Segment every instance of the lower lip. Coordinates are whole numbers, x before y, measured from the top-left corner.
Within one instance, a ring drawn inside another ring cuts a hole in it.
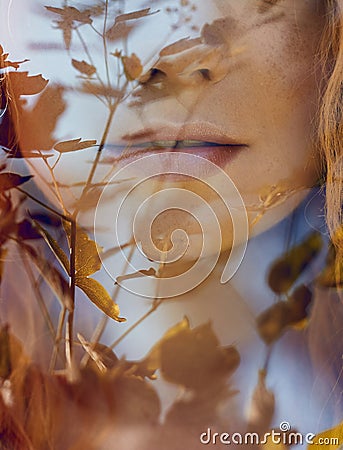
[[[246,145],[226,145],[228,146],[220,145],[210,145],[212,146],[186,147],[181,146],[176,148],[160,147],[148,147],[145,149],[141,149],[135,150],[130,148],[121,155],[116,158],[120,165],[124,164],[128,164],[136,160],[145,156],[166,153],[178,153],[191,154],[205,159],[216,165],[218,167],[223,169],[233,161],[237,157],[239,153],[247,147]]]

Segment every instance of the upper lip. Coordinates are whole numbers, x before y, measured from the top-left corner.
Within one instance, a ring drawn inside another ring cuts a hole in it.
[[[122,139],[132,145],[146,142],[152,143],[158,141],[202,141],[221,145],[244,146],[248,145],[237,138],[229,135],[219,127],[213,124],[202,122],[194,122],[177,126],[168,124],[158,124],[150,125],[149,127],[140,129],[134,132],[123,135]]]

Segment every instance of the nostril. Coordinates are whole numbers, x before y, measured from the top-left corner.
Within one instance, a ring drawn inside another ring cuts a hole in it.
[[[152,84],[159,83],[164,80],[167,76],[167,74],[161,70],[156,68],[152,68],[145,74],[140,78],[140,84],[145,84],[149,83]]]
[[[197,72],[201,74],[204,79],[208,81],[211,81],[211,73],[209,69],[199,69]]]

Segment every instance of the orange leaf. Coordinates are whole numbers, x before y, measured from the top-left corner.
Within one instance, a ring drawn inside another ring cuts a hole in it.
[[[96,68],[92,65],[83,60],[81,61],[77,61],[79,60],[72,59],[72,64],[74,68],[83,74],[84,74],[90,77],[91,76],[96,72]]]

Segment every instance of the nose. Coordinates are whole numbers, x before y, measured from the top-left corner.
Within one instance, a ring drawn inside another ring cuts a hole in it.
[[[157,85],[157,84],[193,86],[205,83],[216,83],[222,80],[228,73],[232,64],[232,56],[237,53],[237,50],[233,52],[228,45],[223,44],[219,45],[211,45],[201,42],[200,38],[182,40],[163,49],[157,62],[146,74],[142,76],[140,82],[144,85]]]
[[[200,37],[192,39],[182,39],[166,47],[160,52],[159,59],[151,70],[141,78],[141,84],[152,84],[162,83],[188,85],[192,85],[202,83],[216,83],[222,80],[227,74],[232,66],[233,57],[241,52],[241,48],[233,47],[232,43],[237,41],[237,25],[235,21],[231,16],[226,18],[218,19],[210,24],[205,24],[202,29]]]

